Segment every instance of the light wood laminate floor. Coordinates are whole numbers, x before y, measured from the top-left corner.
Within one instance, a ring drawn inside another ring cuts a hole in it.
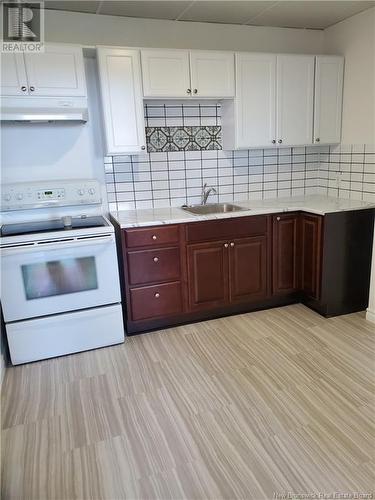
[[[361,313],[326,320],[300,304],[282,308],[219,319],[128,338],[122,345],[11,368],[6,373],[2,393],[2,499],[225,499],[272,499],[275,493],[370,492],[374,485],[374,346],[375,328]]]

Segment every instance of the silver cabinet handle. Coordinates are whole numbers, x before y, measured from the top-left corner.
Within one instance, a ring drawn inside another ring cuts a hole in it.
[[[159,258],[158,257],[154,257],[153,260],[156,264],[159,260]]]
[[[35,87],[33,86],[31,86],[30,88],[30,92],[31,90],[32,92],[35,91]]]
[[[232,241],[230,244],[231,247],[234,247],[235,245],[234,241],[233,243]]]
[[[278,142],[280,144],[283,142],[282,139],[279,139]]]
[[[279,217],[277,217],[276,220],[279,221],[282,219]]]
[[[187,89],[187,94],[191,94],[191,92],[192,92],[190,88]]]
[[[316,138],[315,141],[316,142],[320,142],[320,138]]]
[[[26,86],[22,86],[21,89],[23,92],[27,91],[27,87]]]
[[[272,142],[272,144],[276,144],[276,140],[274,139],[270,142]]]
[[[225,243],[224,246],[226,248],[228,248],[229,244],[228,246],[228,243]]]
[[[153,240],[156,240],[157,238],[156,234],[155,236],[154,234],[152,237]]]
[[[160,293],[156,292],[154,295],[155,298],[159,298],[160,297]]]
[[[199,93],[197,92],[199,91],[195,88],[193,92],[195,94]]]
[[[141,150],[145,150],[147,148],[144,146],[145,145],[141,146]]]

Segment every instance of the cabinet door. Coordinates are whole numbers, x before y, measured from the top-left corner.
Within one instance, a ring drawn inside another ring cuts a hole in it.
[[[231,302],[250,302],[255,300],[259,300],[265,297],[267,293],[267,253],[266,236],[260,237],[244,238],[233,240],[230,244],[230,298]]]
[[[314,142],[324,144],[338,143],[341,139],[342,96],[343,88],[343,76],[344,58],[337,56],[316,56],[315,81],[314,122]]]
[[[38,96],[87,96],[84,68],[83,55],[81,47],[58,45],[52,45],[46,44],[44,53],[32,54],[28,53],[24,55],[29,86],[30,94]]]
[[[138,153],[146,149],[145,144],[145,129],[141,83],[140,59],[139,51],[135,50],[104,48],[98,48],[98,64],[101,89],[102,106],[104,118],[106,141],[106,154]]]
[[[189,66],[189,52],[186,50],[150,50],[141,50],[143,83],[143,89],[144,97],[186,97],[191,95],[190,75]]]
[[[314,56],[296,55],[282,55],[277,57],[277,125],[277,138],[278,144],[289,145],[303,145],[312,143],[313,119],[313,100],[314,78]]]
[[[298,247],[299,233],[298,229],[299,217],[297,214],[286,214],[273,217],[273,294],[286,294],[295,292],[299,287],[298,277],[299,273],[299,245]]]
[[[201,98],[204,97],[234,97],[235,93],[234,72],[234,54],[227,52],[203,51],[190,51],[191,86],[193,97]]]
[[[303,214],[301,224],[302,247],[301,252],[302,257],[301,270],[301,284],[302,290],[306,295],[319,300],[320,292],[321,270],[321,240],[322,216]]]
[[[275,111],[276,65],[276,56],[271,54],[236,54],[236,79],[235,122],[237,141],[236,147],[241,148],[263,146],[269,147],[275,139],[276,133],[275,121],[276,117]]]
[[[211,309],[229,304],[228,265],[228,243],[223,241],[207,243],[188,245],[187,249],[188,259],[188,277],[189,299],[190,310]]]
[[[28,84],[26,74],[23,54],[7,53],[2,53],[0,58],[1,62],[1,96],[28,95]]]

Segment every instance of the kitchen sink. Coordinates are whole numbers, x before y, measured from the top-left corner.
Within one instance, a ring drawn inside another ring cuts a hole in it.
[[[183,205],[181,208],[184,210],[193,214],[200,215],[223,213],[237,212],[238,211],[246,210],[248,209],[233,204],[227,203],[211,203],[213,204],[197,205],[189,205],[191,206]]]

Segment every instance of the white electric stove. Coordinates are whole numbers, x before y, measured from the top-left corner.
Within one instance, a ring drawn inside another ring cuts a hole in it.
[[[99,183],[93,180],[57,181],[3,185],[1,212],[3,223],[1,227],[1,302],[12,363],[18,364],[124,342],[124,334],[114,228],[105,216],[101,214],[101,197]]]

